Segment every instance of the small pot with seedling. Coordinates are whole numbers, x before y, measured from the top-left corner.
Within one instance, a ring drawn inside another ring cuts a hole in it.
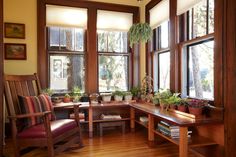
[[[187,103],[190,105],[188,105],[189,111],[189,113],[195,115],[195,116],[199,116],[202,115],[203,110],[204,106],[206,106],[208,102],[204,100],[194,99],[188,99]]]
[[[131,101],[132,99],[132,93],[128,91],[129,92],[125,92],[124,95],[124,100],[127,101]]]
[[[110,102],[111,100],[111,98],[112,94],[110,93],[102,93],[100,94],[102,98],[102,101],[106,102]]]
[[[66,103],[71,102],[71,96],[69,94],[65,94],[64,99],[63,97],[63,102]]]
[[[113,94],[115,102],[116,101],[122,101],[123,99],[124,93],[121,91],[115,91]]]
[[[81,97],[81,91],[79,87],[78,86],[74,86],[76,87],[73,87],[72,92],[73,101],[75,102],[79,102]]]
[[[186,99],[182,99],[182,101],[178,104],[177,109],[182,112],[187,112],[188,106],[187,100]]]
[[[140,88],[138,87],[134,87],[132,88],[131,88],[130,92],[132,93],[134,101],[135,99],[137,102],[140,96]]]

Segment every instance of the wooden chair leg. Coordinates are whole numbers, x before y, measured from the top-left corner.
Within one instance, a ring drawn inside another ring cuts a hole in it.
[[[20,150],[17,142],[16,139],[13,139],[13,144],[15,157],[20,157]]]
[[[54,157],[54,147],[52,143],[48,143],[48,157]]]

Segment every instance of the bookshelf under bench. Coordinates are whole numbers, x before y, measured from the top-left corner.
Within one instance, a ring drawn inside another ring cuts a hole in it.
[[[141,124],[143,126],[148,129],[148,140],[153,143],[155,135],[161,136],[163,138],[179,146],[179,156],[182,157],[187,157],[188,155],[188,150],[193,150],[190,148],[199,147],[217,145],[215,142],[207,138],[196,135],[194,135],[189,138],[188,137],[188,128],[197,126],[206,125],[210,125],[223,123],[223,120],[219,118],[213,117],[215,118],[203,117],[194,119],[177,113],[161,109],[152,104],[146,103],[132,103],[134,104],[130,104],[131,109],[130,110],[130,124],[131,130],[135,130],[135,123]],[[162,133],[158,130],[157,130],[155,125],[156,121],[163,121],[171,125],[176,126],[179,128],[179,138],[172,138]],[[136,116],[137,111],[137,113],[142,112],[146,114],[148,119],[148,123],[146,125],[138,120]]]
[[[85,116],[85,120],[83,121],[80,122],[82,123],[88,123],[88,125],[89,137],[92,138],[93,137],[94,129],[94,123],[112,122],[125,121],[130,121],[129,110],[130,108],[128,103],[124,101],[120,101],[122,102],[116,102],[100,103],[96,104],[84,103],[80,102],[77,104],[81,104],[80,106],[80,110],[86,110],[88,114]],[[69,113],[73,112],[72,102],[68,103],[59,103],[54,105],[54,110],[63,112],[68,111]],[[101,119],[100,117],[102,113],[118,113],[120,114],[122,118],[120,119]],[[127,113],[124,112],[127,111]]]

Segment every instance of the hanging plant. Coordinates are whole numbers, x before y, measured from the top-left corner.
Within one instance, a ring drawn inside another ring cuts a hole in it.
[[[137,24],[133,24],[130,28],[128,32],[130,44],[130,47],[134,46],[132,45],[141,41],[142,42],[146,42],[152,38],[152,30],[148,23],[135,23]]]

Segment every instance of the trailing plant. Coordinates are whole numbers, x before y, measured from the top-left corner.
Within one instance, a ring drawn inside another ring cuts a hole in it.
[[[138,41],[145,42],[146,42],[152,38],[152,30],[148,23],[135,23],[137,24],[133,24],[130,28],[128,32],[130,44],[130,47],[134,46],[132,45],[134,44],[140,42]]]

